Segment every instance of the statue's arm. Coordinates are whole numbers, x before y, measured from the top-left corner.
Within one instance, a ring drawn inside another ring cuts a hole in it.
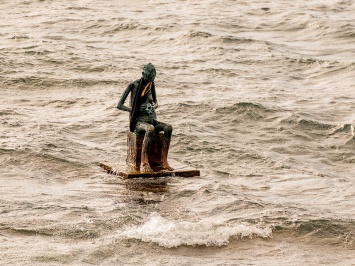
[[[131,108],[124,105],[124,103],[129,94],[132,90],[133,86],[132,84],[129,84],[126,89],[123,93],[118,103],[117,108],[118,109],[125,111],[131,112]]]
[[[152,91],[153,105],[154,109],[157,109],[158,108],[158,104],[156,95],[155,84],[152,86]]]

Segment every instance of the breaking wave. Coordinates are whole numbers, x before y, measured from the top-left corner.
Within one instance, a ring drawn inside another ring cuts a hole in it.
[[[259,237],[264,238],[268,238],[272,236],[272,229],[268,227],[263,228],[247,223],[242,223],[235,225],[229,225],[221,222],[201,221],[196,222],[178,221],[172,221],[166,219],[155,213],[150,216],[148,221],[138,226],[127,227],[123,232],[119,233],[119,236],[126,239],[134,239],[146,242],[154,243],[164,247],[171,248],[181,246],[218,246],[218,247],[226,245],[233,239],[254,238]]]

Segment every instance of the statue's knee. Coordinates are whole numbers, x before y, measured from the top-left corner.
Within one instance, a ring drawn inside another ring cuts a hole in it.
[[[171,125],[167,124],[166,126],[166,130],[168,133],[172,133],[173,128],[172,127]]]
[[[155,129],[153,125],[148,125],[146,129],[146,135],[150,137],[153,137],[155,132]]]

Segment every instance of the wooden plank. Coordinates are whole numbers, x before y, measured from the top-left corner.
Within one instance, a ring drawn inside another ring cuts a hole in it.
[[[166,176],[175,177],[173,176],[182,177],[191,177],[200,176],[200,171],[186,166],[180,163],[175,163],[171,164],[174,169],[173,171],[155,171],[146,173],[138,172],[131,172],[126,169],[126,167],[121,167],[114,164],[100,163],[99,166],[104,169],[107,173],[119,176],[125,179],[138,178],[151,178],[168,177]]]

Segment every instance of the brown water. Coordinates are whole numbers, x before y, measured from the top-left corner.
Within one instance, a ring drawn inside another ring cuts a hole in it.
[[[224,0],[93,1],[89,0],[41,1],[0,0],[0,250],[1,265],[350,265],[355,265],[355,141],[353,134],[355,119],[355,1],[244,1]],[[142,66],[151,61],[157,68],[156,84],[159,104],[158,115],[160,120],[171,123],[174,128],[170,158],[201,170],[201,177],[125,181],[104,172],[97,166],[99,162],[125,163],[128,114],[116,109],[117,102],[128,83],[140,77]]]

